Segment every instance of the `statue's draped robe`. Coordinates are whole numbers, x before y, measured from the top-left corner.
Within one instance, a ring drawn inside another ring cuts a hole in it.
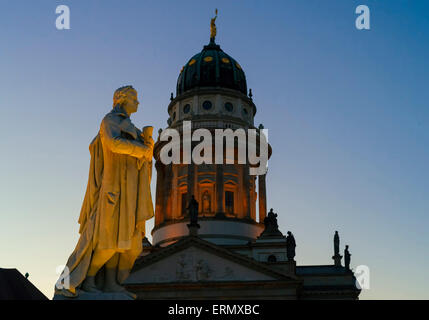
[[[152,164],[151,160],[153,149],[149,145],[142,148],[143,142],[140,131],[131,122],[128,116],[119,108],[114,108],[103,120],[98,134],[90,145],[91,162],[87,188],[79,219],[80,229],[80,237],[77,245],[67,262],[69,277],[70,291],[74,292],[86,277],[94,250],[112,249],[119,253],[118,279],[120,283],[126,279],[136,259],[142,250],[142,238],[145,232],[145,221],[154,216],[150,187]]]

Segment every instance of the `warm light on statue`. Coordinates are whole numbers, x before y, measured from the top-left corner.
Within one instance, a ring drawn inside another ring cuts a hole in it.
[[[126,291],[121,285],[128,276],[135,260],[142,251],[142,241],[145,231],[145,221],[153,217],[154,213],[150,189],[153,150],[154,142],[152,138],[153,127],[145,127],[142,132],[134,126],[130,119],[130,115],[138,110],[139,103],[136,90],[131,85],[117,89],[113,99],[113,110],[105,116],[101,124],[99,133],[90,145],[91,160],[90,171],[86,193],[79,219],[80,227],[80,238],[74,251],[67,262],[66,269],[69,273],[69,288],[56,288],[56,296],[77,297],[81,291],[97,295],[105,292],[118,293],[133,297],[134,295]]]

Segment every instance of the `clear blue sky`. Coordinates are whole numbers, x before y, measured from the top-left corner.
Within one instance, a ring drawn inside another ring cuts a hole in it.
[[[22,273],[29,272],[31,281],[51,298],[56,277],[55,267],[65,263],[78,238],[78,217],[86,186],[89,164],[88,145],[96,134],[103,115],[111,109],[113,91],[119,86],[131,84],[140,92],[141,109],[132,119],[137,126],[154,125],[156,129],[166,126],[167,106],[181,67],[209,41],[209,24],[215,8],[219,9],[217,41],[225,51],[239,61],[244,69],[258,109],[255,122],[265,124],[273,150],[268,173],[268,206],[278,211],[280,228],[284,233],[290,229],[296,236],[298,264],[330,264],[333,251],[332,239],[334,230],[339,230],[343,246],[349,243],[353,266],[368,265],[371,271],[371,289],[361,293],[361,299],[386,298],[429,298],[428,264],[429,188],[429,89],[429,2],[425,0],[403,1],[340,0],[336,1],[303,0],[273,1],[112,1],[3,1],[0,5],[0,105],[1,109],[0,144],[0,267],[17,267]],[[360,4],[367,4],[371,11],[371,31],[360,31],[355,28],[355,7]],[[71,30],[59,31],[55,28],[55,7],[61,4],[69,5],[71,12]]]

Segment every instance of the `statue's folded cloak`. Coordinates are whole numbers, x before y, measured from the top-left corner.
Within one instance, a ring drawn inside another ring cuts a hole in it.
[[[91,156],[89,176],[86,192],[79,219],[80,229],[80,237],[75,249],[69,258],[67,264],[69,275],[70,292],[74,292],[86,277],[94,250],[113,249],[119,253],[118,279],[120,283],[126,279],[136,259],[142,250],[142,238],[145,232],[145,221],[153,217],[154,213],[150,187],[152,162],[136,156],[136,141],[140,139],[142,144],[141,132],[134,126],[126,115],[114,109],[103,120],[99,133],[89,146]],[[152,155],[152,149],[148,147],[148,153]]]

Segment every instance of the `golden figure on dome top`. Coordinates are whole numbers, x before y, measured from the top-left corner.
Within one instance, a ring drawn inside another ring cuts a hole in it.
[[[218,9],[216,9],[215,12],[215,17],[211,19],[211,23],[210,28],[211,34],[210,36],[212,42],[213,40],[213,43],[217,34],[217,31],[215,22],[217,17],[218,11]]]

